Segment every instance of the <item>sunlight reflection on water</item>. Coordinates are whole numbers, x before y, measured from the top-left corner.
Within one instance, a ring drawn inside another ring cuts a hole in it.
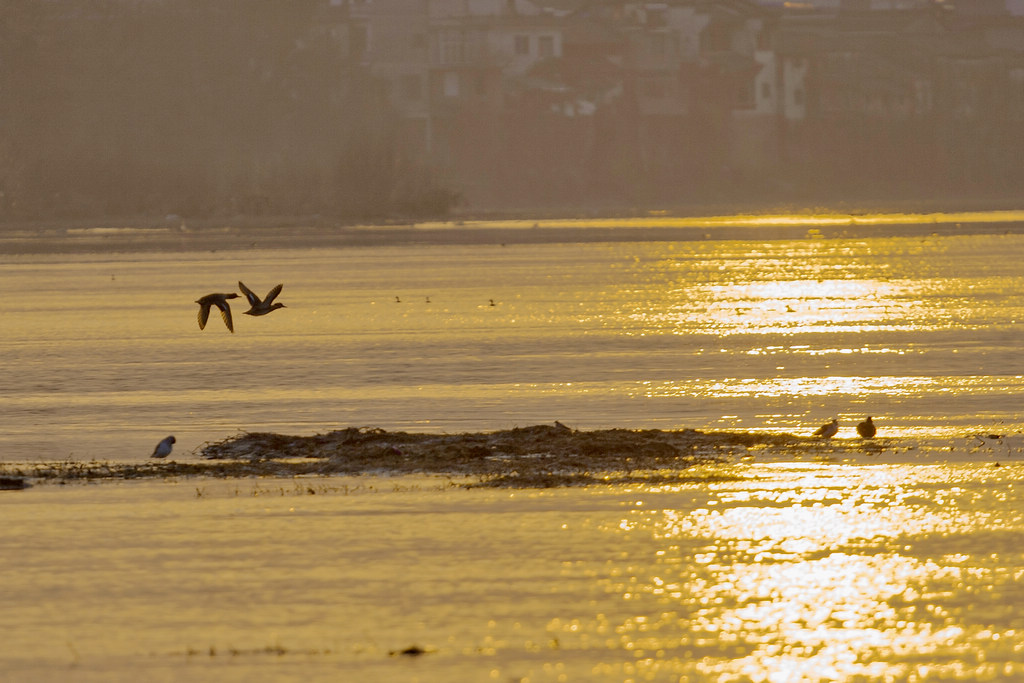
[[[433,477],[143,482],[36,488],[4,495],[0,543],[0,601],[10,618],[0,626],[4,673],[21,680],[184,680],[207,674],[219,681],[348,680],[712,681],[1021,680],[1024,676],[1024,518],[1019,411],[1024,390],[1021,340],[1024,237],[1016,235],[826,239],[809,232],[807,239],[551,245],[419,247],[170,254],[2,257],[0,458],[38,460],[75,456],[145,459],[157,438],[176,432],[180,453],[240,429],[308,432],[356,424],[453,432],[563,419],[578,427],[724,427],[806,433],[831,414],[842,418],[841,442],[867,411],[879,417],[885,454],[866,448],[840,453],[825,443],[814,462],[771,462],[754,447],[733,465],[694,471],[708,480],[673,486],[616,486],[542,491],[458,490]],[[234,336],[215,324],[198,332],[193,301],[198,293],[229,288],[240,278],[262,290],[281,280],[288,309],[257,320],[239,315]],[[422,657],[391,656],[414,644],[428,649]]]
[[[17,680],[152,680],[215,672],[221,681],[272,681],[293,673],[308,681],[367,680],[475,682],[480,680],[585,681],[730,681],[1019,680],[1024,674],[1024,620],[1018,609],[1024,594],[1024,502],[1020,485],[1024,466],[795,463],[776,462],[703,469],[695,475],[739,477],[654,487],[635,485],[532,491],[450,488],[441,478],[320,478],[160,482],[34,487],[7,502],[0,544],[34,551],[4,555],[0,599],[19,625],[0,638],[0,660]],[[413,659],[388,655],[415,644],[430,653]]]
[[[156,440],[175,432],[181,453],[242,430],[308,433],[355,425],[458,431],[498,429],[558,419],[577,427],[777,429],[805,433],[835,415],[849,428],[867,414],[875,415],[887,436],[967,434],[1018,429],[1013,404],[1024,396],[1024,362],[1018,350],[1024,311],[1023,235],[897,237],[520,245],[468,245],[164,254],[8,256],[0,273],[4,330],[0,345],[5,382],[0,388],[0,458],[15,460],[68,457],[134,459],[147,456]],[[196,328],[194,299],[201,292],[231,289],[239,278],[261,288],[284,281],[284,310],[256,320],[236,312],[234,336],[215,320],[202,333]]]
[[[1009,478],[972,468],[854,468],[781,465],[761,470],[757,481],[718,485],[703,507],[663,508],[664,498],[646,495],[609,533],[649,536],[657,548],[652,565],[631,564],[602,582],[610,592],[647,607],[618,628],[647,657],[638,679],[655,680],[665,670],[682,675],[696,671],[720,681],[749,680],[1011,680],[1023,674],[1021,620],[1012,605],[1023,596],[1018,566],[1023,519],[1014,506],[1020,499],[1017,466]]]

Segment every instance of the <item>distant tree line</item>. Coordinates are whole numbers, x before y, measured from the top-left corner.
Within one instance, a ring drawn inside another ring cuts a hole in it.
[[[226,216],[241,214],[376,216],[397,212],[444,212],[456,196],[435,184],[426,169],[404,164],[393,135],[395,120],[377,83],[342,54],[337,43],[311,31],[318,0],[219,2],[188,0],[126,3],[113,0],[6,0],[0,12],[0,220],[19,220],[141,215]]]

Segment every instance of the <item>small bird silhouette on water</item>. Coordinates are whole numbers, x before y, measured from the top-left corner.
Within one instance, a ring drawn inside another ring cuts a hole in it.
[[[821,426],[813,433],[813,436],[819,436],[825,439],[831,439],[838,431],[839,427],[838,420],[834,417],[832,421]]]
[[[255,316],[260,316],[265,315],[277,309],[285,307],[283,303],[274,303],[274,299],[279,295],[283,288],[283,284],[279,284],[270,290],[262,302],[259,297],[240,281],[239,286],[241,290],[246,297],[250,305],[250,309],[243,314]]]
[[[856,427],[857,433],[863,438],[868,439],[872,438],[876,435],[877,431],[876,427],[873,422],[872,417],[868,416],[864,421],[859,423]]]
[[[227,301],[229,299],[238,298],[238,294],[233,293],[215,293],[206,295],[195,301],[199,306],[198,319],[199,329],[204,329],[208,320],[211,307],[216,306],[220,311],[223,320],[230,332],[234,332],[230,307]]]
[[[150,457],[155,458],[163,458],[172,453],[173,444],[177,441],[173,435],[167,437],[158,443]]]

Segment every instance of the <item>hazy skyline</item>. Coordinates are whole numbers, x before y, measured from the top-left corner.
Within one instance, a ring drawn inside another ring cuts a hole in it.
[[[909,201],[1002,201],[1024,181],[1019,123],[1024,117],[1024,29],[1018,19],[979,20],[954,13],[872,11],[861,16],[784,11],[748,3],[670,3],[656,13],[632,3],[580,5],[573,13],[554,15],[523,3],[510,16],[504,3],[477,4],[484,14],[445,14],[443,20],[416,13],[428,0],[382,0],[371,7],[340,6],[309,0],[282,8],[266,1],[215,10],[173,0],[143,5],[78,1],[7,4],[0,16],[0,150],[0,220],[87,219],[122,216],[439,216],[451,211],[621,210],[715,204],[736,206]],[[519,61],[503,63],[506,48]]]

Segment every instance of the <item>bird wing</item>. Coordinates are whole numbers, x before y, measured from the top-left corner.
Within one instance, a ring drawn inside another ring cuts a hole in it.
[[[269,304],[280,294],[283,288],[283,284],[279,284],[272,289],[271,289],[264,299],[264,303]]]
[[[249,302],[250,306],[255,306],[261,302],[257,295],[240,281],[238,283],[241,290],[246,297]]]
[[[202,331],[205,327],[209,316],[210,306],[207,304],[200,304],[200,308],[197,316],[199,327]]]
[[[220,310],[222,318],[229,331],[234,332],[233,328],[233,324],[231,312],[229,305],[226,303],[217,305]]]

